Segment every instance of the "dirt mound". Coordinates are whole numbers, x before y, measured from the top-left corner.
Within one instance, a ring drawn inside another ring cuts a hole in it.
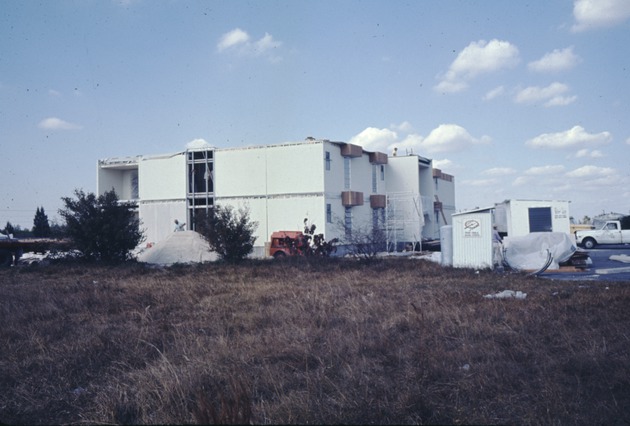
[[[209,245],[201,235],[194,231],[184,231],[180,232],[174,232],[166,239],[155,244],[151,247],[144,250],[138,255],[138,262],[163,265],[170,265],[176,263],[198,263],[202,262],[213,261],[217,259],[216,253],[210,251]]]

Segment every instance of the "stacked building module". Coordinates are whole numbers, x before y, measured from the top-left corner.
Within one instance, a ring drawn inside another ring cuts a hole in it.
[[[249,210],[251,220],[257,222],[255,256],[263,256],[265,244],[272,232],[280,230],[302,230],[305,218],[324,234],[326,239],[339,238],[343,241],[351,232],[363,233],[378,229],[385,232],[390,249],[399,249],[426,239],[438,239],[440,226],[450,223],[450,215],[455,211],[454,178],[432,167],[432,161],[417,155],[389,156],[384,153],[366,151],[357,145],[326,140],[309,140],[304,142],[225,149],[208,147],[191,149],[173,154],[102,159],[97,164],[97,191],[99,195],[114,189],[121,200],[135,203],[148,242],[157,242],[166,238],[174,230],[174,221],[185,222],[187,229],[195,230],[195,213],[208,211],[216,205],[228,205]]]

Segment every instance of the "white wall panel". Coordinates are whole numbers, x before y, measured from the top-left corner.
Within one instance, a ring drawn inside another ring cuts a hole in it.
[[[214,166],[215,184],[215,195],[218,197],[230,196],[235,197],[242,197],[258,195],[264,195],[267,193],[266,176],[266,155],[264,146],[245,149],[221,150],[215,151],[215,162]]]
[[[173,201],[171,202],[141,202],[139,206],[139,215],[141,219],[141,227],[145,232],[145,243],[156,242],[163,240],[175,229],[174,220],[177,220],[181,223],[186,222],[186,208],[185,201]]]
[[[489,209],[488,211],[460,214],[453,215],[453,267],[479,268],[493,268],[492,227],[492,213]]]
[[[322,143],[311,143],[309,144],[271,146],[267,148],[267,194],[272,195],[277,194],[323,192],[324,183],[324,155]]]
[[[140,199],[145,200],[160,200],[185,199],[186,195],[186,180],[187,176],[185,155],[182,153],[171,156],[157,157],[149,157],[142,159],[139,165],[139,191]]]

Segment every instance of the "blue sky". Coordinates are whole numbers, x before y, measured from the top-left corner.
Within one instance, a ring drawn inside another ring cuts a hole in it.
[[[199,138],[218,148],[299,141],[312,137],[362,144],[368,150],[417,154],[434,159],[434,166],[455,176],[457,210],[486,207],[510,198],[570,200],[571,215],[579,219],[605,212],[630,213],[630,0],[481,1],[250,1],[118,0],[44,1],[2,0],[0,10],[0,228],[8,222],[30,229],[37,206],[43,206],[50,219],[56,218],[62,197],[71,196],[75,188],[95,192],[98,158],[178,152]]]

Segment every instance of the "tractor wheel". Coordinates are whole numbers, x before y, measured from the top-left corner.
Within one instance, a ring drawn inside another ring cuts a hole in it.
[[[281,259],[286,257],[286,253],[285,253],[282,251],[277,251],[274,255],[273,257],[276,259]]]

